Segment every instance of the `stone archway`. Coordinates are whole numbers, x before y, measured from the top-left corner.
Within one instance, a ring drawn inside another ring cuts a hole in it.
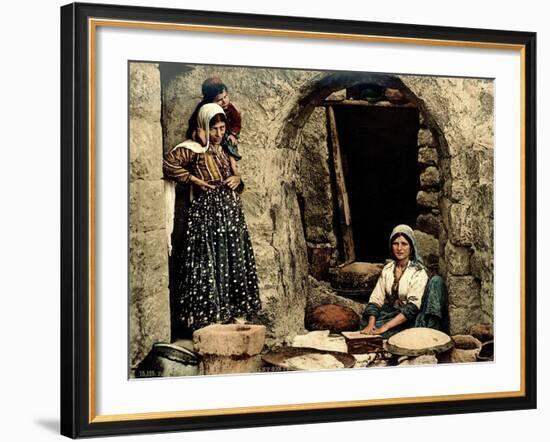
[[[420,116],[420,129],[418,135],[418,160],[420,171],[417,204],[423,208],[416,221],[415,226],[421,249],[435,260],[436,267],[447,281],[450,300],[451,331],[455,333],[468,332],[471,324],[481,321],[492,323],[492,240],[483,226],[492,221],[492,203],[484,207],[479,202],[487,203],[492,196],[492,188],[476,161],[480,160],[484,170],[488,171],[487,165],[492,165],[492,145],[477,143],[470,147],[457,145],[454,138],[451,150],[438,118],[448,126],[460,126],[461,122],[452,120],[460,116],[452,106],[458,107],[458,101],[450,106],[440,102],[440,109],[431,106],[400,77],[390,75],[363,73],[336,73],[327,75],[319,75],[303,85],[297,98],[289,109],[286,120],[277,134],[275,146],[297,151],[304,142],[303,137],[311,116],[328,97],[335,92],[364,83],[368,83],[399,90],[409,102],[418,108]],[[330,259],[330,245],[308,242],[307,225],[305,234],[310,263],[314,260]],[[472,186],[478,200],[473,201],[465,192],[466,186]],[[307,198],[301,197],[302,212],[304,207]],[[485,92],[480,87],[479,96],[480,102]],[[471,99],[470,95],[461,98],[459,94],[456,99]],[[483,120],[488,118],[484,109]],[[450,82],[449,87],[457,87]]]
[[[400,91],[403,95],[408,104],[417,108],[420,116],[419,128],[417,141],[418,145],[419,186],[416,201],[419,208],[419,215],[414,227],[418,230],[421,244],[424,254],[429,256],[431,266],[437,270],[439,262],[439,247],[438,240],[441,222],[439,201],[441,185],[447,177],[444,171],[439,166],[448,156],[445,139],[434,118],[429,114],[423,101],[418,97],[397,77],[388,75],[363,73],[337,73],[312,80],[302,88],[302,95],[289,112],[289,116],[278,135],[277,146],[295,149],[300,145],[303,130],[308,120],[315,108],[330,103],[326,100],[336,92],[360,85],[367,84]],[[330,132],[331,122],[327,123]],[[349,104],[361,104],[356,101]],[[327,112],[327,119],[332,119]],[[347,241],[342,234],[342,241]],[[342,205],[342,201],[338,201],[338,205]],[[344,210],[340,206],[337,210]]]

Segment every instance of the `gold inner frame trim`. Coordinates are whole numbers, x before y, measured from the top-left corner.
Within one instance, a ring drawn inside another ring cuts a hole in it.
[[[449,401],[493,399],[521,397],[525,396],[525,344],[526,336],[525,315],[526,311],[525,288],[525,132],[526,123],[525,118],[526,101],[525,90],[526,50],[525,45],[466,41],[332,33],[270,29],[240,27],[163,23],[91,18],[88,21],[89,51],[88,55],[89,77],[88,89],[89,97],[89,225],[89,362],[89,408],[88,413],[89,423],[94,423],[207,416],[232,415],[305,410],[408,404]],[[96,270],[96,192],[96,31],[99,26],[109,27],[243,35],[319,39],[378,43],[489,49],[519,51],[520,55],[520,201],[521,218],[520,239],[520,390],[514,391],[380,399],[242,407],[108,415],[96,415],[96,286],[95,282]]]

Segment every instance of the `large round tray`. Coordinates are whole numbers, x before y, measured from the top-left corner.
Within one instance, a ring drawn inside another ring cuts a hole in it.
[[[274,349],[262,356],[263,361],[268,364],[287,371],[294,371],[294,369],[288,367],[285,363],[285,361],[291,358],[299,356],[304,356],[308,354],[322,354],[331,355],[344,365],[344,368],[350,368],[354,366],[357,360],[351,355],[346,353],[333,351],[321,350],[313,348],[303,347],[279,347],[281,348]]]

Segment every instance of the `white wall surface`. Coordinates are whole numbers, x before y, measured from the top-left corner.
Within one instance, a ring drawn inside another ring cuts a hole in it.
[[[0,257],[1,261],[0,298],[2,306],[0,317],[0,340],[2,347],[0,370],[1,413],[0,439],[7,441],[45,441],[59,439],[59,242],[59,8],[64,2],[52,0],[40,1],[8,2],[3,7],[1,33],[0,103],[1,123],[0,172],[2,203],[0,214]],[[547,103],[550,98],[544,79],[549,75],[550,34],[543,2],[484,2],[465,0],[458,2],[396,0],[390,3],[343,0],[335,2],[298,2],[290,0],[267,2],[237,0],[231,1],[212,0],[208,2],[155,0],[141,1],[121,0],[124,4],[133,5],[347,19],[517,30],[538,32],[538,181],[538,222],[541,227],[548,218],[548,205],[543,202],[544,189],[550,179],[542,173],[548,161],[548,134],[543,132],[543,122],[548,121]],[[149,441],[185,440],[190,441],[264,441],[302,439],[321,441],[341,440],[343,436],[359,440],[373,439],[373,429],[384,429],[384,433],[410,441],[521,440],[549,428],[548,381],[543,374],[549,368],[548,351],[544,351],[544,343],[550,335],[550,327],[543,317],[550,304],[544,297],[548,284],[543,281],[549,236],[540,228],[538,235],[539,389],[539,410],[309,425],[124,437],[115,439]]]

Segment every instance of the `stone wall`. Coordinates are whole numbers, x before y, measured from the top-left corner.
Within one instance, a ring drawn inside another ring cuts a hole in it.
[[[480,322],[493,323],[493,179],[494,175],[493,150],[493,82],[489,80],[405,76],[401,78],[418,99],[418,104],[424,116],[426,139],[432,139],[436,151],[442,188],[437,197],[441,220],[439,227],[439,270],[446,280],[449,291],[451,334],[468,333],[471,325]],[[436,160],[435,151],[421,150],[419,155],[426,164]],[[428,222],[419,217],[418,224]],[[435,230],[436,224],[428,228]]]
[[[167,273],[166,250],[161,260],[160,248],[164,247],[164,219],[152,218],[156,202],[147,200],[162,197],[162,190],[154,183],[161,180],[161,154],[183,140],[189,117],[199,99],[202,80],[213,75],[220,76],[228,84],[230,97],[244,117],[240,149],[243,158],[239,164],[246,187],[242,199],[256,257],[263,309],[260,318],[267,327],[267,345],[287,343],[304,330],[304,314],[307,296],[310,289],[308,254],[321,261],[334,259],[337,242],[333,225],[334,211],[326,133],[326,120],[323,107],[311,108],[315,87],[328,75],[320,72],[270,69],[254,69],[164,64],[160,66],[162,85],[162,117],[160,119],[159,84],[145,85],[145,79],[159,78],[157,65],[133,65],[132,84],[138,87],[131,95],[134,104],[151,98],[151,109],[131,104],[131,131],[139,126],[139,135],[132,134],[132,178],[133,200],[141,202],[131,205],[132,220],[131,235],[157,235],[158,249],[149,251],[151,240],[131,256],[131,274],[150,265],[148,272],[159,274],[148,278],[151,282],[157,277],[162,299],[158,317],[165,315],[164,322],[141,312],[150,304],[149,298],[135,306],[144,289],[133,294],[131,327],[140,330],[135,347],[146,348],[143,340],[147,330],[159,328],[162,332],[150,340],[165,340],[168,327]],[[466,332],[472,323],[481,321],[492,322],[493,283],[492,276],[493,247],[492,228],[492,85],[491,81],[404,76],[400,78],[409,97],[416,101],[421,113],[419,144],[420,187],[417,200],[423,209],[417,220],[416,228],[422,253],[436,257],[439,270],[449,285],[452,333]],[[162,149],[160,139],[161,119],[162,123]]]
[[[168,263],[164,208],[164,184],[162,178],[162,141],[161,120],[160,75],[158,65],[145,63],[131,63],[130,68],[130,95],[129,116],[130,120],[129,223],[129,248],[130,297],[129,301],[130,359],[131,367],[135,366],[150,350],[154,342],[170,342],[170,316],[167,271]]]
[[[419,210],[415,230],[419,251],[429,269],[434,273],[440,273],[439,267],[440,255],[439,236],[441,219],[440,215],[439,202],[441,186],[441,174],[439,166],[439,142],[433,135],[427,125],[425,116],[421,112],[420,119],[420,127],[417,141],[418,145],[419,189],[417,196],[417,203]]]

